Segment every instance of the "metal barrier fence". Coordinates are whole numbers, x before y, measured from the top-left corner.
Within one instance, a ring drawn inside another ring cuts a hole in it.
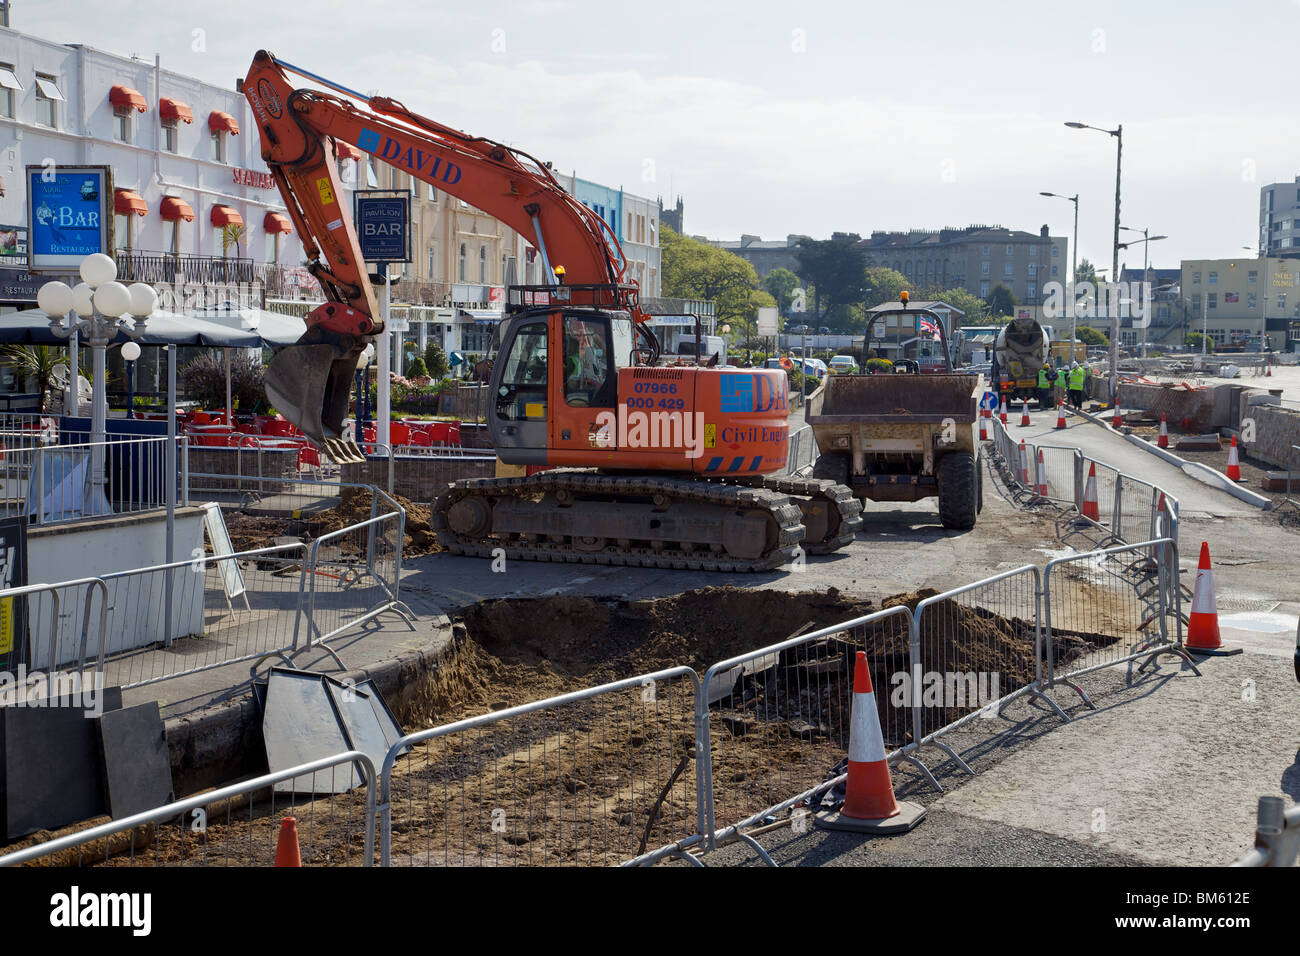
[[[701,801],[696,771],[695,713],[699,681],[693,669],[679,666],[496,712],[405,736],[390,748],[381,769],[379,807],[382,864],[388,865],[596,865],[680,855],[702,840]]]
[[[895,704],[899,675],[905,677],[912,616],[908,607],[900,605],[724,660],[705,671],[699,696],[697,739],[701,748],[700,770],[705,797],[704,824],[711,848],[761,818],[784,810],[832,786],[843,777],[828,778],[827,773],[848,751],[856,651],[866,652],[886,747],[894,760],[907,742],[909,727],[907,710]]]
[[[818,456],[818,450],[811,425],[803,425],[789,435],[788,453],[785,473],[791,475],[803,474],[812,467]]]
[[[1047,481],[1047,493],[1044,497],[1052,501],[1070,506],[1078,506],[1082,500],[1082,489],[1079,482],[1079,473],[1080,459],[1078,449],[1066,446],[1037,445],[1034,452],[1042,454],[1045,474]],[[1036,478],[1036,474],[1030,477]]]
[[[1152,483],[1120,473],[1116,481],[1111,527],[1112,532],[1117,539],[1124,542],[1134,542],[1154,538],[1160,490]]]
[[[0,610],[7,622],[7,633],[0,634],[0,661],[10,673],[16,670],[19,663],[31,673],[55,671],[85,673],[103,671],[102,636],[106,631],[108,598],[106,584],[98,578],[85,578],[54,584],[32,584],[0,590]]]
[[[0,516],[29,515],[35,525],[59,524],[99,515],[136,513],[166,507],[165,453],[166,437],[116,437],[107,441],[54,445],[35,442],[14,447],[7,440],[0,454]],[[18,435],[18,441],[30,441],[25,435]]]
[[[365,753],[351,751],[269,774],[192,797],[0,856],[0,867],[31,865],[62,866],[272,866],[283,815],[294,815],[296,822],[303,865],[373,865],[376,781],[373,763]],[[359,772],[365,791],[330,792],[354,782]]]
[[[1183,648],[1181,589],[1178,584],[1178,549],[1175,540],[1163,538],[1050,560],[1043,570],[1044,591],[1043,616],[1047,637],[1046,646],[1047,687],[1064,683],[1089,700],[1072,678],[1112,665],[1168,654],[1177,656],[1199,673]]]
[[[1231,865],[1238,867],[1289,867],[1295,865],[1300,854],[1300,805],[1287,809],[1282,798],[1277,796],[1260,797],[1257,809],[1257,824],[1254,847]]]
[[[108,659],[103,663],[106,682],[127,688],[295,649],[302,629],[304,583],[310,568],[307,546],[300,543],[217,556],[199,555],[190,560],[103,575],[109,597],[108,625],[100,645]]]
[[[1036,566],[1026,565],[920,601],[915,609],[910,651],[908,655],[914,750],[931,743],[943,750],[959,767],[969,773],[974,771],[939,737],[978,717],[993,718],[1013,699],[1030,693],[1041,698],[1063,719],[1069,719],[1043,692],[1043,629],[1040,614],[1041,572]]]

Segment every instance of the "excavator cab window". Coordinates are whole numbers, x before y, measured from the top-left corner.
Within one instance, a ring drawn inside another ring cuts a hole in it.
[[[611,407],[615,405],[616,377],[613,373],[615,356],[611,340],[610,319],[604,316],[595,317],[569,314],[563,317],[563,365],[565,373],[565,399],[567,404],[574,407]]]
[[[548,380],[547,365],[547,325],[544,320],[521,326],[515,335],[507,356],[496,398],[497,418],[513,421],[544,421],[546,417],[547,387]]]

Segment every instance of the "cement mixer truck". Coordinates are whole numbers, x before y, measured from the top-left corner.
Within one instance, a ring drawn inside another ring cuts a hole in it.
[[[996,340],[991,376],[1000,400],[1005,398],[1008,404],[1028,399],[1038,399],[1041,403],[1050,404],[1050,399],[1045,399],[1039,394],[1038,377],[1040,368],[1050,361],[1050,337],[1048,331],[1032,317],[1021,317],[1003,327]]]

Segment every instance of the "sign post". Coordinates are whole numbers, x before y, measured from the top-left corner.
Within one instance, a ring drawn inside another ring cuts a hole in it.
[[[364,259],[377,265],[383,286],[382,308],[385,330],[380,336],[375,350],[378,359],[377,378],[377,441],[390,447],[392,334],[390,330],[391,320],[391,281],[388,274],[388,264],[395,262],[411,263],[410,244],[410,193],[403,190],[358,190],[355,195],[355,221],[361,252]]]

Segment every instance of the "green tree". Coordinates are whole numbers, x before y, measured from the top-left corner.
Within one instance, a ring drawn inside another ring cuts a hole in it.
[[[995,316],[1010,316],[1014,314],[1015,307],[1018,303],[1012,291],[1004,285],[1000,283],[994,287],[987,300],[990,313]]]
[[[42,410],[44,411],[55,368],[59,366],[67,367],[68,363],[67,353],[63,348],[54,346],[5,345],[0,351],[6,361],[13,366],[22,380],[34,379],[40,396]]]
[[[784,268],[779,268],[771,271],[762,281],[763,288],[772,296],[781,316],[788,316],[791,305],[794,291],[800,284],[799,278],[794,272]]]
[[[1078,283],[1088,282],[1095,285],[1097,281],[1097,275],[1096,266],[1085,258],[1079,261],[1078,268]]]
[[[912,290],[906,277],[901,273],[886,267],[873,267],[864,269],[864,286],[872,290],[863,298],[867,307],[872,308],[887,303],[899,301],[900,293],[904,290]]]
[[[661,230],[663,292],[666,296],[714,302],[717,324],[733,324],[733,332],[751,327],[756,319],[756,309],[761,305],[774,305],[775,301],[769,293],[759,291],[758,275],[749,262],[725,250],[680,235],[664,225]]]
[[[829,240],[804,239],[800,241],[795,254],[799,264],[797,275],[814,286],[813,324],[820,324],[827,315],[838,306],[852,306],[862,303],[866,256],[863,250],[852,242],[833,239]]]
[[[1206,336],[1199,332],[1188,332],[1185,337],[1185,343],[1189,346],[1191,346],[1198,350],[1202,349],[1202,341],[1205,342],[1206,352],[1213,353],[1215,349],[1215,344],[1213,339]]]
[[[1088,346],[1093,346],[1104,347],[1109,346],[1109,339],[1104,333],[1090,326],[1082,325],[1077,325],[1075,334],[1077,338]]]
[[[448,358],[440,343],[435,340],[429,340],[424,351],[423,359],[429,375],[435,379],[440,379],[446,376],[449,371]]]
[[[405,377],[409,379],[424,378],[429,377],[429,374],[426,363],[420,355],[416,354],[411,357],[407,363]]]

